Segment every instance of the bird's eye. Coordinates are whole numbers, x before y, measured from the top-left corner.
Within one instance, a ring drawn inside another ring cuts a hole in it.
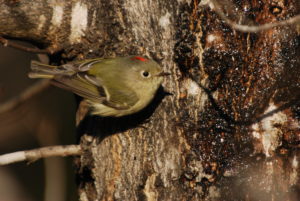
[[[142,76],[146,78],[149,77],[150,77],[150,73],[147,71],[142,71]]]

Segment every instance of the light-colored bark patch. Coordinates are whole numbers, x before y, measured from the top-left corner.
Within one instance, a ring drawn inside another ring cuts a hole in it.
[[[64,10],[63,12],[64,8],[63,5],[61,5],[55,4],[57,5],[53,5],[53,13],[51,21],[52,26],[57,27],[59,27],[62,23],[63,16]]]
[[[88,17],[88,9],[87,5],[83,4],[80,2],[76,2],[76,3],[72,9],[71,18],[71,31],[69,39],[71,44],[78,43],[80,42],[81,38],[81,37],[85,35],[84,32],[85,31],[87,27]]]
[[[157,201],[157,193],[155,189],[157,188],[155,186],[156,174],[153,174],[151,175],[147,178],[144,190],[144,193],[147,199],[147,201]]]
[[[189,78],[186,82],[186,86],[187,92],[189,95],[194,96],[201,94],[202,92],[201,88],[199,86],[199,84],[198,84],[192,80],[190,79]]]
[[[290,176],[290,184],[292,185],[296,185],[298,180],[298,175],[299,161],[296,155],[293,157],[292,164],[292,170]]]
[[[38,31],[41,31],[46,21],[46,17],[43,15],[42,14],[39,18]]]
[[[284,124],[287,120],[287,115],[280,111],[276,111],[277,107],[272,103],[270,103],[270,105],[264,113],[267,116],[263,118],[261,122],[253,124],[252,127],[253,131],[252,134],[255,138],[260,139],[263,146],[263,151],[267,157],[268,157],[272,156],[277,147],[279,146],[281,142],[280,140],[282,136],[282,132],[280,128],[277,126]]]
[[[159,19],[159,25],[164,28],[167,29],[168,29],[168,25],[169,26],[171,22],[170,23],[170,18],[171,16],[169,12],[166,13],[166,14]]]

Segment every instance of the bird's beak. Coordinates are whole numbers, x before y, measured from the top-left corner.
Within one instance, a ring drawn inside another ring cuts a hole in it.
[[[158,74],[157,75],[158,77],[167,76],[171,75],[171,73],[165,72],[161,71],[163,72],[161,72]]]

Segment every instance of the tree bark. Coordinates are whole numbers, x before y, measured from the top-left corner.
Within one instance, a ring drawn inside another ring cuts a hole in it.
[[[192,0],[142,0],[38,1],[0,0],[0,36],[29,40],[42,47],[51,49],[57,53],[50,57],[52,62],[59,63],[77,59],[100,57],[122,56],[136,54],[145,55],[159,61],[165,70],[172,73],[171,77],[166,78],[154,101],[142,111],[136,114],[120,118],[106,118],[84,115],[86,111],[84,104],[80,104],[78,112],[78,132],[84,152],[82,156],[75,160],[80,201],[105,200],[223,200],[233,201],[280,200],[297,201],[300,196],[299,162],[300,132],[299,120],[300,116],[300,79],[300,27],[290,26],[279,27],[257,33],[244,33],[233,30],[219,18],[208,1]],[[298,0],[277,1],[265,0],[261,1],[250,0],[229,4],[223,4],[224,10],[234,21],[249,24],[262,24],[287,19],[300,13]]]

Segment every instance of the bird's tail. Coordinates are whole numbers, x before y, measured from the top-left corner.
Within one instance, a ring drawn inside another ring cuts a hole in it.
[[[57,75],[62,75],[71,76],[76,72],[73,66],[66,64],[67,65],[57,66],[49,65],[41,63],[37,61],[31,61],[31,69],[32,71],[27,75],[31,78],[46,78],[51,79],[55,77]]]

